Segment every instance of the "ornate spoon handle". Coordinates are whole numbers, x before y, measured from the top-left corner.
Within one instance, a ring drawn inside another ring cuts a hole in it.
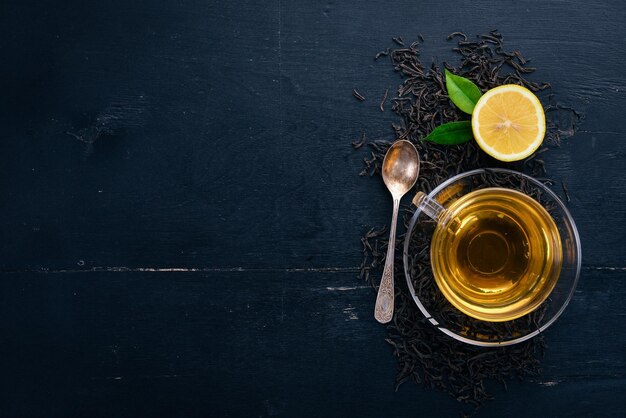
[[[384,324],[390,322],[393,316],[394,306],[394,264],[395,246],[396,228],[399,205],[399,198],[394,198],[393,205],[393,213],[388,246],[385,265],[376,301],[374,316],[377,321]]]

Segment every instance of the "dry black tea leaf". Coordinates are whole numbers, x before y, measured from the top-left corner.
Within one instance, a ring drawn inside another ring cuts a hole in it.
[[[451,102],[446,84],[446,75],[437,65],[425,66],[420,57],[420,41],[387,49],[376,57],[388,55],[395,70],[400,73],[402,80],[395,97],[390,94],[391,109],[399,117],[389,138],[366,141],[361,149],[368,149],[361,174],[380,175],[380,167],[386,151],[393,140],[406,138],[414,144],[421,157],[420,175],[414,189],[428,192],[453,175],[478,168],[505,167],[543,178],[547,184],[544,161],[535,157],[558,145],[561,139],[574,135],[584,116],[572,108],[554,102],[552,96],[547,96],[550,103],[546,108],[547,128],[544,146],[523,162],[501,163],[481,152],[474,140],[451,146],[423,140],[441,124],[466,120],[467,115]],[[398,364],[397,387],[410,379],[422,386],[446,392],[463,404],[478,406],[492,398],[485,384],[491,380],[505,384],[507,379],[534,376],[541,372],[540,358],[546,344],[543,335],[512,346],[493,348],[482,348],[461,343],[443,334],[424,319],[408,292],[404,279],[402,254],[397,251],[395,270],[397,275],[394,319],[387,328],[388,335],[386,340],[393,348]],[[551,85],[528,80],[525,76],[535,70],[527,65],[528,60],[518,51],[505,50],[502,35],[497,30],[471,38],[460,32],[452,33],[447,40],[455,40],[456,44],[452,49],[460,59],[455,64],[445,63],[445,70],[471,81],[480,90],[485,91],[502,84],[516,84],[524,86],[536,93],[549,89]],[[386,249],[386,227],[368,229],[362,240],[363,256],[360,276],[364,280],[376,285],[380,277]],[[427,235],[411,239],[422,238],[413,255],[416,271],[411,272],[415,287],[432,285],[432,279],[428,275],[428,263],[429,241],[427,234],[429,225],[425,224],[419,229]],[[506,188],[507,178],[487,179]],[[405,228],[413,210],[407,208],[404,214]],[[452,310],[444,313],[453,320],[458,313]],[[400,247],[405,237],[399,234],[395,244]],[[528,327],[520,321],[512,326]],[[520,331],[513,328],[507,331],[513,333]],[[439,303],[434,295],[431,303]],[[465,319],[458,317],[459,324]]]

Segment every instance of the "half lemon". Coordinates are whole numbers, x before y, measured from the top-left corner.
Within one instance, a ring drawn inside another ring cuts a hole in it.
[[[472,113],[472,128],[474,137],[480,147],[489,155],[501,161],[516,161],[529,157],[541,144],[545,135],[546,127],[544,110],[538,98],[527,88],[517,85],[510,84],[494,88],[486,92],[478,101]]]

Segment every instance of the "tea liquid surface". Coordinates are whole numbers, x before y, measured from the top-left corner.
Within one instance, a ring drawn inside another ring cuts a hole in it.
[[[560,237],[555,222],[546,210],[535,200],[517,191],[501,188],[488,188],[472,192],[453,202],[433,235],[431,246],[431,256],[434,276],[439,287],[449,301],[461,311],[471,316],[488,321],[506,321],[522,316],[539,306],[547,297],[556,283],[561,270],[562,252]]]

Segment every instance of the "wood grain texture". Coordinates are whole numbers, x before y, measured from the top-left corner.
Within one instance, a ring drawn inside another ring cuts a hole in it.
[[[381,416],[414,416],[414,410],[435,411],[445,416],[456,416],[458,403],[445,395],[406,384],[396,395],[392,389],[395,361],[383,341],[384,331],[371,316],[374,293],[370,287],[355,285],[353,273],[283,272],[235,273],[101,273],[4,274],[0,286],[3,343],[0,352],[4,361],[3,378],[14,376],[2,392],[3,413],[8,416],[85,416],[137,415],[188,416]],[[626,296],[626,273],[590,271],[562,319],[547,334],[549,345],[544,361],[544,374],[533,382],[508,382],[508,392],[494,385],[497,401],[484,408],[484,416],[558,415],[565,408],[571,416],[586,416],[591,410],[605,411],[607,416],[624,408],[624,397],[616,396],[626,385],[626,336],[620,331],[611,332],[605,326],[622,324],[624,314],[618,308]]]
[[[354,267],[358,265],[358,237],[365,227],[386,222],[389,199],[381,184],[356,177],[361,159],[347,145],[365,129],[369,136],[389,138],[392,115],[377,109],[384,91],[401,82],[386,62],[373,62],[374,53],[388,45],[393,32],[411,40],[420,32],[426,39],[424,55],[452,59],[444,34],[461,27],[470,33],[500,26],[510,46],[522,48],[539,68],[536,78],[553,82],[556,98],[588,113],[583,132],[545,158],[555,177],[567,180],[575,200],[571,206],[585,240],[614,245],[585,246],[585,257],[601,265],[623,267],[624,246],[606,223],[597,222],[593,212],[606,198],[614,202],[615,219],[624,220],[624,172],[619,165],[626,150],[617,121],[625,104],[623,80],[617,76],[621,61],[610,54],[625,45],[617,33],[622,6],[608,16],[608,6],[594,3],[583,11],[570,1],[545,5],[541,2],[460,5],[455,14],[477,16],[462,25],[426,1],[415,6],[400,2],[392,6],[373,2],[359,11],[346,4],[287,3],[278,9],[244,2],[225,5],[192,2],[176,7],[147,2],[131,5],[62,7],[51,14],[44,7],[21,12],[18,2],[9,7],[4,26],[19,43],[5,45],[3,51],[16,59],[3,61],[1,72],[5,84],[3,122],[5,133],[1,163],[7,172],[0,189],[8,198],[1,228],[14,239],[3,243],[3,270],[102,266],[149,267]],[[547,22],[560,13],[573,23],[556,30]],[[539,14],[525,29],[512,18]],[[359,104],[349,93],[356,86],[369,99]],[[505,10],[511,17],[507,25],[501,20]]]
[[[444,36],[459,29],[471,34],[500,29],[509,47],[521,49],[538,69],[533,78],[551,82],[556,99],[587,114],[579,133],[544,156],[558,194],[563,180],[572,198],[569,206],[581,232],[584,265],[579,288],[565,315],[548,332],[544,376],[531,383],[510,382],[508,393],[495,386],[496,400],[480,411],[483,416],[621,416],[626,408],[626,333],[623,329],[626,288],[626,181],[623,113],[626,87],[622,74],[626,6],[619,0],[460,2],[445,8],[436,0],[349,3],[333,1],[170,1],[156,0],[53,3],[9,0],[0,4],[0,123],[3,129],[0,144],[0,232],[0,323],[3,366],[0,416],[406,416],[425,415],[456,416],[460,406],[447,396],[408,385],[393,393],[395,361],[372,312],[376,293],[355,278],[360,259],[360,235],[371,226],[387,225],[392,200],[379,179],[358,178],[362,155],[348,146],[365,131],[370,138],[390,138],[393,114],[378,107],[387,88],[390,96],[401,81],[386,60],[372,60],[396,35],[412,42],[420,33],[424,36],[423,59],[456,60]],[[367,99],[360,103],[350,94],[355,87]]]

